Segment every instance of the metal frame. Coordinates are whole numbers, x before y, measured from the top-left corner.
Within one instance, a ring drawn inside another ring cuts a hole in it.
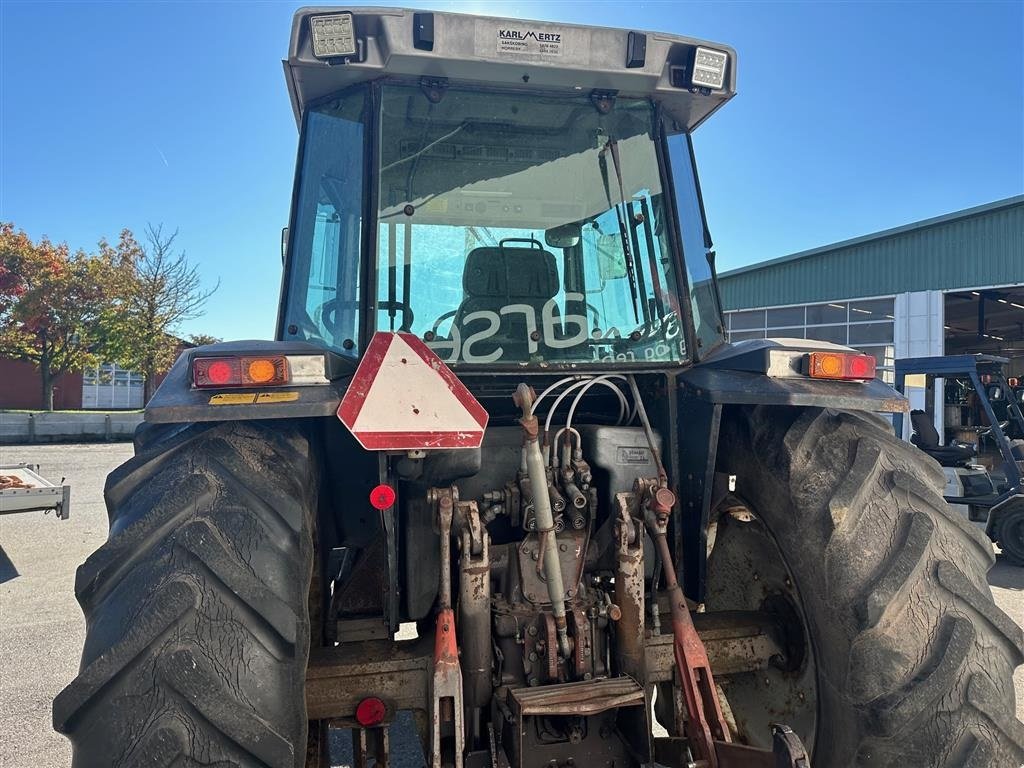
[[[70,512],[70,484],[55,485],[38,474],[39,466],[21,463],[10,465],[0,465],[0,475],[13,475],[20,478],[29,488],[13,488],[0,490],[0,514],[10,514],[29,511],[55,511],[57,519],[68,520]]]
[[[991,507],[997,507],[1013,496],[1021,494],[1022,478],[1021,471],[1011,452],[1010,440],[1001,427],[987,394],[986,387],[981,381],[980,375],[989,375],[1007,392],[1012,392],[1002,368],[1010,362],[1007,358],[983,354],[898,359],[895,364],[896,377],[894,387],[901,393],[905,392],[907,375],[925,375],[932,380],[949,377],[969,378],[987,418],[1003,461],[1009,488],[997,497]],[[1024,433],[1024,417],[1018,404],[1011,399],[1007,411],[1010,418]],[[903,416],[901,412],[894,417],[894,427],[896,436],[901,439],[903,434]],[[962,503],[978,503],[973,499],[954,499]]]

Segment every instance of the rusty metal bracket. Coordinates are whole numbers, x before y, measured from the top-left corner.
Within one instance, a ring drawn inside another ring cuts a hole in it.
[[[492,652],[491,631],[490,548],[489,536],[481,524],[477,502],[460,502],[456,505],[459,530],[457,541],[460,545],[459,562],[458,638],[463,674],[463,688],[466,704],[470,707],[486,707],[491,697],[491,656]]]
[[[436,623],[430,705],[431,726],[430,735],[431,768],[462,768],[465,739],[462,671],[460,664],[451,589],[451,532],[454,510],[453,494],[441,492],[435,494],[432,488],[431,501],[436,501],[441,550],[440,605]]]
[[[353,768],[390,768],[390,738],[388,725],[368,728],[352,728],[352,742]]]

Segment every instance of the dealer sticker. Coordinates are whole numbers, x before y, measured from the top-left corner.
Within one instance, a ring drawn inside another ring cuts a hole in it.
[[[557,32],[543,31],[527,27],[515,28],[499,27],[497,31],[497,51],[498,55],[537,54],[548,57],[560,57],[562,53],[562,34]]]
[[[508,62],[539,63],[543,62],[560,66],[576,66],[585,67],[590,65],[590,52],[593,47],[592,35],[595,31],[587,28],[539,23],[519,23],[506,20],[481,17],[475,21],[473,35],[474,55],[486,60]]]

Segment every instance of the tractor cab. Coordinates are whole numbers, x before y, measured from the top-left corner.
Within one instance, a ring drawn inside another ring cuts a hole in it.
[[[529,22],[510,27],[508,20],[419,13],[411,27],[407,15],[364,10],[298,16],[286,71],[301,132],[301,149],[287,249],[285,287],[278,330],[280,340],[310,342],[357,360],[375,330],[414,333],[452,368],[471,366],[556,369],[627,364],[672,366],[704,355],[724,340],[690,132],[735,93],[735,55],[728,47],[676,37]],[[317,37],[333,25],[347,29],[348,38]],[[477,61],[469,68],[460,53]]]

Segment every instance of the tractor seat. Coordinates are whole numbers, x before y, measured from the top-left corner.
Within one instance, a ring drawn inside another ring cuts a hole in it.
[[[911,421],[914,433],[911,440],[916,446],[944,466],[953,467],[965,465],[976,453],[974,446],[954,441],[951,445],[943,446],[939,445],[939,437],[932,421],[924,411],[914,409],[911,413]]]
[[[529,360],[529,350],[531,339],[526,315],[521,309],[502,314],[501,310],[511,305],[525,305],[533,309],[537,330],[542,330],[543,306],[559,292],[559,280],[555,257],[534,241],[532,245],[518,246],[477,247],[468,253],[463,274],[464,298],[455,315],[454,325],[459,328],[463,344],[473,334],[488,330],[488,323],[497,324],[496,330],[473,343],[470,352],[475,357],[495,355],[501,347],[501,356],[496,362],[518,362]],[[490,316],[468,317],[477,312],[494,313]]]

